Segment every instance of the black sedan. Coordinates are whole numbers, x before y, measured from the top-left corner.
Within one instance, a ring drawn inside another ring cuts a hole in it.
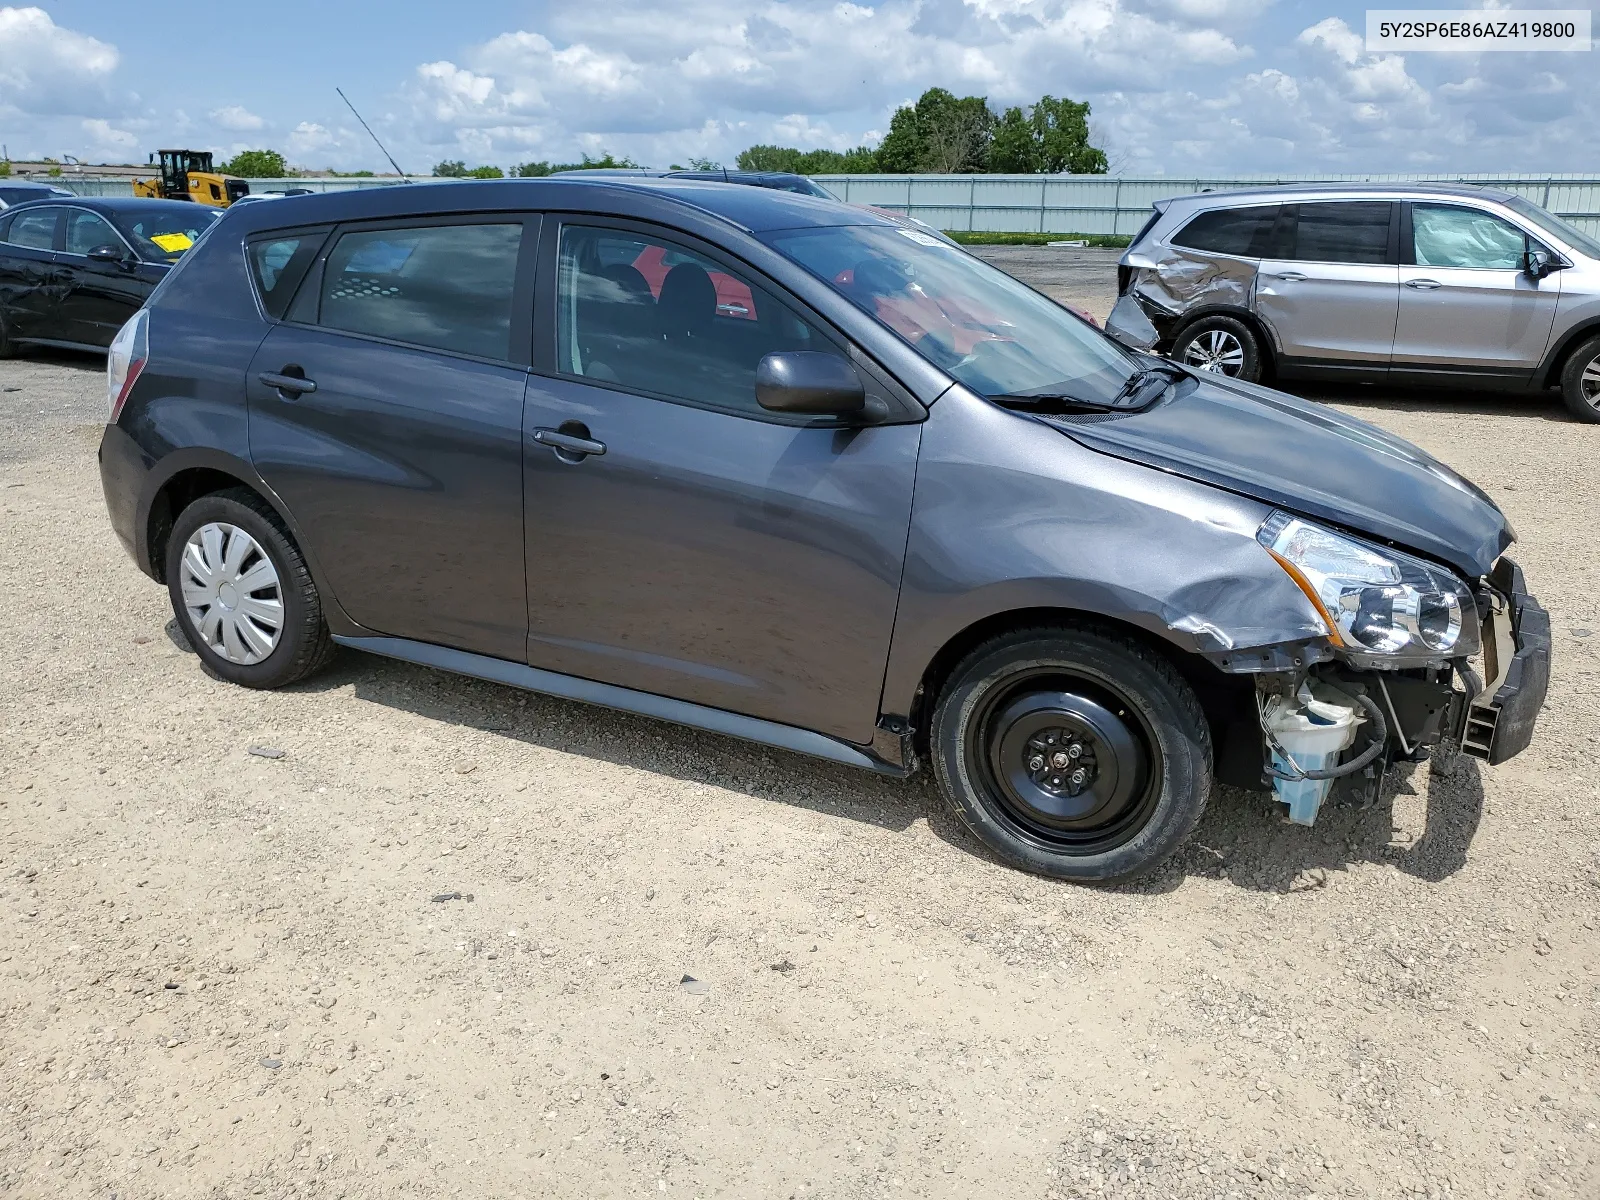
[[[103,350],[179,258],[220,214],[217,210],[187,202],[127,197],[91,198],[39,200],[12,207],[0,215],[0,358],[15,353],[20,346],[37,345]]]

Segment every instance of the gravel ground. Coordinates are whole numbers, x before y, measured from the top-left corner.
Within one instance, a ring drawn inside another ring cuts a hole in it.
[[[1189,848],[1142,886],[1098,890],[1050,883],[997,866],[960,832],[925,779],[903,784],[690,731],[346,652],[325,676],[283,693],[259,694],[210,680],[172,632],[165,594],[136,571],[107,527],[93,458],[104,401],[98,362],[43,355],[0,367],[0,947],[0,1195],[24,1197],[715,1196],[738,1197],[1593,1197],[1599,1194],[1600,985],[1596,939],[1600,645],[1600,430],[1563,421],[1557,404],[1347,392],[1323,397],[1422,443],[1478,480],[1506,507],[1523,539],[1517,555],[1555,619],[1552,695],[1530,752],[1493,770],[1465,761],[1396,771],[1373,808],[1333,807],[1311,831],[1285,824],[1260,797],[1222,791]],[[1033,251],[1004,261],[1060,263],[1045,284],[1105,312],[1109,255]]]

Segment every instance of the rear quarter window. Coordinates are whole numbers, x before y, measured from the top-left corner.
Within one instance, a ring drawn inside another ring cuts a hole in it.
[[[267,313],[276,320],[283,317],[294,294],[314,260],[326,237],[327,229],[274,233],[251,241],[247,246],[247,256],[253,281]]]
[[[1215,210],[1199,214],[1170,239],[1174,245],[1206,252],[1235,256],[1260,258],[1266,253],[1280,206],[1261,206]]]

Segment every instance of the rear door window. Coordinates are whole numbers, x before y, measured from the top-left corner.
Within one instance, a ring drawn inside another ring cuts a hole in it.
[[[1212,253],[1259,258],[1266,254],[1279,209],[1277,204],[1211,211],[1198,215],[1170,239],[1174,245]]]
[[[62,209],[56,206],[48,206],[37,209],[29,209],[17,214],[12,220],[6,240],[12,245],[47,251],[54,249],[57,225]]]
[[[328,256],[321,281],[317,322],[324,327],[503,361],[510,356],[514,285],[523,227],[519,222],[502,224],[481,223],[354,231],[342,235]]]
[[[1383,264],[1390,261],[1388,253],[1392,203],[1384,201],[1357,201],[1353,202],[1303,202],[1298,205],[1298,217],[1284,259],[1312,262],[1366,264]]]

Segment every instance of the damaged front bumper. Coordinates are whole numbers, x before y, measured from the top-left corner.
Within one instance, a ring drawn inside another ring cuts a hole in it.
[[[1312,824],[1336,781],[1343,780],[1373,795],[1390,761],[1421,761],[1442,744],[1455,743],[1463,753],[1493,765],[1503,762],[1528,748],[1548,689],[1551,644],[1548,612],[1527,591],[1522,572],[1512,560],[1502,557],[1478,590],[1483,680],[1467,658],[1423,668],[1403,670],[1376,669],[1370,662],[1327,661],[1295,671],[1265,670],[1256,674],[1267,781],[1296,823]],[[1299,753],[1297,746],[1312,752],[1339,722],[1360,724],[1360,733],[1335,742],[1332,754]],[[1320,719],[1314,713],[1313,684],[1322,703]]]
[[[1527,592],[1521,569],[1511,560],[1502,556],[1490,577],[1489,612],[1483,621],[1482,640],[1487,682],[1466,703],[1457,736],[1463,753],[1495,765],[1525,750],[1532,740],[1536,719],[1545,701],[1549,681],[1551,642],[1549,613]]]

